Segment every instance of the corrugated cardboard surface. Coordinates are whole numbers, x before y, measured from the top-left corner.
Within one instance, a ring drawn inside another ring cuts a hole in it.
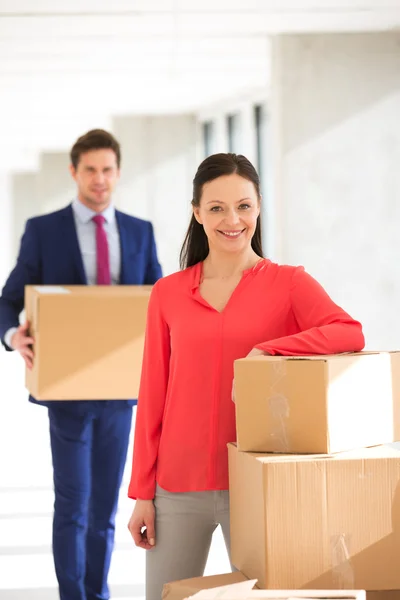
[[[227,600],[255,600],[259,599],[278,600],[298,599],[303,598],[307,600],[311,599],[320,600],[366,600],[366,592],[361,590],[260,590],[240,572],[188,579],[166,584],[163,589],[162,600],[185,600],[192,597],[203,596],[213,600],[219,598],[223,598]],[[248,583],[247,589],[243,589],[244,582]],[[386,600],[383,598],[376,598],[373,600]]]
[[[384,591],[368,591],[367,594],[367,600],[400,600],[400,590],[388,590]]]
[[[193,595],[201,590],[206,589],[214,588],[248,580],[242,573],[238,572],[231,573],[211,576],[193,578],[169,583],[164,585],[162,596],[162,600],[183,600]]]
[[[384,446],[335,455],[330,457],[323,456],[267,455],[239,452],[235,445],[229,444],[229,457],[231,518],[231,550],[233,563],[250,579],[257,578],[259,587],[269,589],[339,589],[400,590],[400,450]]]
[[[253,357],[235,361],[235,393],[238,448],[243,451],[296,453],[330,453],[400,441],[400,352],[372,352],[330,356],[298,357]]]
[[[38,400],[95,400],[132,399],[137,398],[140,379],[147,309],[152,286],[27,286],[25,296],[26,317],[31,325],[31,332],[35,339],[34,351],[35,355],[34,368],[26,371],[26,385],[32,395]]]
[[[260,599],[279,600],[292,600],[304,598],[306,600],[314,599],[317,600],[366,600],[366,592],[363,590],[266,590],[254,589],[244,598],[240,600],[256,600]],[[229,600],[228,595],[225,600]]]

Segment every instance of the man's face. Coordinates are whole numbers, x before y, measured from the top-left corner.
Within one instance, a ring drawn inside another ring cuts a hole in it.
[[[115,152],[110,149],[98,149],[81,154],[76,170],[71,164],[70,171],[77,184],[78,190],[78,197],[81,202],[89,208],[97,212],[103,211],[110,203],[112,193],[118,181],[120,175],[120,171],[117,164],[117,158]]]

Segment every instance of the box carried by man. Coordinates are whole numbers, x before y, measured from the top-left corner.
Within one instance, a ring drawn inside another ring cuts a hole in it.
[[[25,291],[25,307],[26,317],[30,324],[30,332],[34,339],[34,369],[26,369],[26,386],[35,400],[96,400],[135,399],[138,395],[140,379],[147,309],[152,286],[26,286]]]

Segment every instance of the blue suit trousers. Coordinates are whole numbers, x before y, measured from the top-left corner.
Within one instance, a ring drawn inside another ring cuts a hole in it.
[[[59,405],[55,402],[49,407],[49,419],[55,495],[53,531],[53,555],[61,600],[109,600],[109,591],[107,581],[114,541],[115,521],[119,491],[125,466],[132,419],[132,407],[123,402],[103,401],[82,402]]]

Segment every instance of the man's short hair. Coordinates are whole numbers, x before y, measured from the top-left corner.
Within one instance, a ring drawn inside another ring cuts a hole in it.
[[[121,156],[120,145],[113,135],[106,131],[101,129],[94,129],[79,137],[73,146],[70,152],[70,157],[71,163],[75,169],[77,168],[81,155],[92,150],[109,149],[113,150],[116,156],[118,169],[120,166]]]

